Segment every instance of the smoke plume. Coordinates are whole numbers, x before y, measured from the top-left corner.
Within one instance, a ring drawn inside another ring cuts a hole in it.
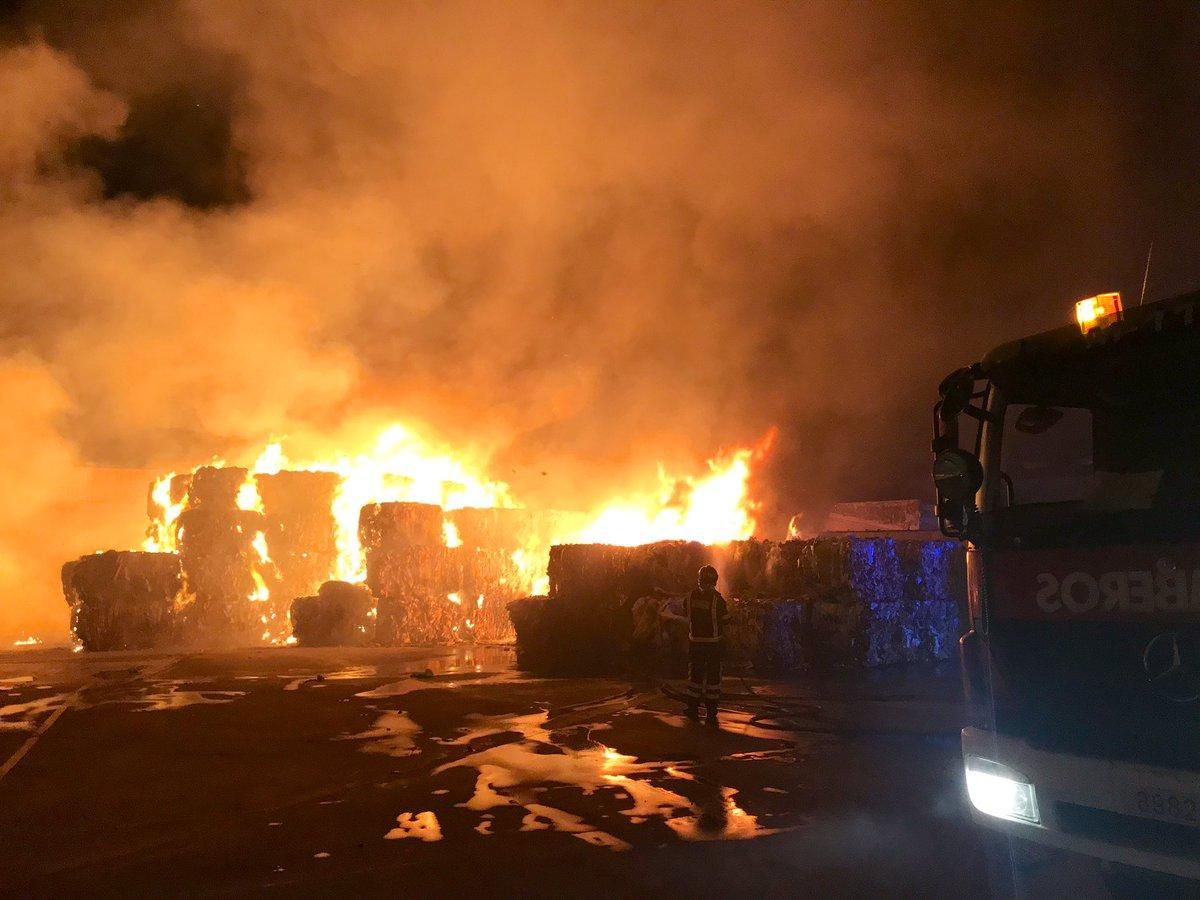
[[[789,3],[411,3],[198,0],[174,3],[23,3],[0,21],[0,241],[0,388],[11,431],[0,457],[0,633],[61,629],[66,614],[56,587],[58,562],[116,541],[136,542],[143,495],[116,500],[96,472],[171,468],[244,452],[277,433],[319,453],[399,418],[491,460],[491,470],[530,505],[581,506],[653,479],[656,463],[691,471],[720,446],[755,441],[773,424],[781,429],[773,461],[756,484],[772,534],[791,513],[834,501],[923,494],[929,404],[939,377],[1003,339],[1065,321],[1074,297],[1115,287],[1137,295],[1147,243],[1156,241],[1152,297],[1191,286],[1196,209],[1197,12],[1184,3],[1100,13],[1092,6]]]

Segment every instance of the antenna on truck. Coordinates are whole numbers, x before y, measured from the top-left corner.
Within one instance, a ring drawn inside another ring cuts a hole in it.
[[[1153,247],[1153,242],[1151,242],[1148,251],[1141,293],[1139,300],[1139,306],[1143,304],[1146,293],[1152,253]]]

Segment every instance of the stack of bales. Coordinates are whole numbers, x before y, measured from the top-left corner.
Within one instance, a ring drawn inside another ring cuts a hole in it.
[[[459,592],[465,605],[474,607],[466,620],[475,640],[492,642],[511,641],[515,634],[506,608],[509,602],[522,596],[532,573],[539,570],[555,534],[564,532],[572,524],[571,513],[507,508],[465,508],[447,512],[446,519],[453,527],[461,544],[457,552],[463,566]]]
[[[377,600],[376,640],[384,645],[445,643],[460,640],[466,630],[463,604],[449,599],[459,588],[462,570],[459,558],[443,541],[443,510],[437,505],[405,502],[391,502],[365,505],[360,512],[359,536],[366,558],[368,587]]]
[[[674,598],[673,611],[682,612],[681,598],[694,586],[697,568],[713,563],[721,574],[721,590],[729,600],[728,655],[732,661],[748,663],[761,674],[785,674],[809,666],[871,666],[945,659],[953,654],[965,597],[964,556],[957,542],[921,536],[859,538],[847,535],[781,542],[746,541],[713,547],[683,542],[664,542],[636,547],[573,545],[552,548],[550,562],[551,597],[524,599],[509,605],[518,640],[518,661],[523,667],[546,671],[584,670],[608,672],[619,666],[632,629],[632,605],[657,587]],[[680,649],[674,625],[664,621],[658,646],[665,652]],[[667,669],[679,664],[678,658],[667,661]]]
[[[258,556],[253,546],[256,534],[265,528],[262,513],[237,508],[237,494],[247,475],[247,469],[234,467],[222,468],[207,466],[199,469],[192,475],[187,493],[187,505],[177,521],[177,543],[189,601],[179,611],[181,633],[186,641],[206,645],[245,645],[259,642],[263,629],[262,618],[270,613],[266,603],[252,601],[258,590],[254,577]]]
[[[117,650],[146,649],[175,641],[175,610],[181,588],[180,560],[176,554],[127,551],[108,551],[85,556],[65,564],[62,569],[62,581],[65,598],[71,610],[71,629],[86,650]]]
[[[293,599],[314,595],[334,570],[337,558],[336,527],[331,505],[341,479],[336,473],[315,471],[282,471],[277,473],[256,475],[256,484],[263,508],[263,524],[271,568],[267,581],[270,591],[270,618],[282,619]]]

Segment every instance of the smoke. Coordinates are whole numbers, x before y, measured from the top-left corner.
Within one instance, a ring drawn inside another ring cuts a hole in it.
[[[924,492],[927,410],[938,378],[1004,338],[1063,322],[1073,297],[1114,286],[1137,294],[1146,244],[1155,239],[1157,294],[1188,286],[1195,219],[1195,9],[1162,5],[1153,21],[1137,6],[1104,18],[1081,7],[799,4],[197,2],[25,5],[9,18],[0,57],[0,310],[0,388],[15,426],[4,452],[0,630],[61,624],[55,561],[86,552],[100,522],[123,523],[110,540],[132,540],[142,495],[115,506],[93,502],[81,466],[168,468],[242,451],[278,433],[319,451],[399,417],[492,459],[492,472],[531,505],[580,506],[653,479],[656,462],[691,470],[720,446],[753,441],[774,424],[782,429],[773,462],[757,486],[773,531],[793,512],[838,500]]]

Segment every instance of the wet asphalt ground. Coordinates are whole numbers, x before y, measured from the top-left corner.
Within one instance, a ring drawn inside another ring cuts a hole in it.
[[[731,699],[717,728],[692,723],[654,686],[604,679],[535,679],[517,673],[506,649],[267,649],[220,653],[80,654],[41,648],[0,654],[0,896],[240,896],[260,893],[354,896],[982,896],[1011,890],[989,869],[984,840],[966,812],[958,742],[959,706],[954,673],[884,673],[853,680],[778,684],[727,678]],[[1094,880],[1055,885],[1075,892],[1098,890]]]

